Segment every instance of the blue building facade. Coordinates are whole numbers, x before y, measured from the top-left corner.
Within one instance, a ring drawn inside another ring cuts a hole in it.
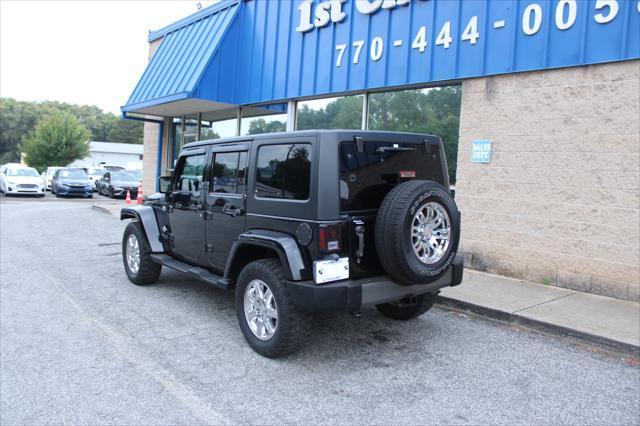
[[[636,0],[226,0],[166,28],[149,34],[149,42],[162,41],[122,112],[154,112],[153,106],[190,99],[241,106],[293,99],[415,85],[423,85],[483,76],[633,59],[640,58],[640,3]]]

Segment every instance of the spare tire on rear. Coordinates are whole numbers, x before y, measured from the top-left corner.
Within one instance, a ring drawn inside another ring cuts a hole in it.
[[[377,215],[375,227],[375,244],[377,253],[382,265],[388,274],[400,284],[409,285],[434,282],[444,274],[456,255],[460,236],[460,215],[455,202],[449,192],[442,185],[431,181],[415,180],[399,184],[387,194],[381,205]]]

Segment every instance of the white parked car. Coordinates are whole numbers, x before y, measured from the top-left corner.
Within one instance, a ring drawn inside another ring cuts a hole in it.
[[[23,165],[19,163],[7,163],[0,166],[0,192],[4,192],[4,189],[5,172],[7,168],[12,167],[23,167]]]
[[[20,194],[29,194],[41,196],[45,196],[45,187],[42,181],[42,178],[34,168],[21,166],[19,167],[11,166],[5,168],[2,172],[2,180],[0,189],[7,195]]]
[[[51,182],[54,175],[56,171],[63,168],[64,167],[48,167],[46,170],[44,179],[45,179],[46,188],[47,190],[51,190]]]
[[[98,183],[99,181],[104,175],[108,170],[102,167],[88,167],[86,170],[88,176],[94,188],[94,192],[98,190]]]

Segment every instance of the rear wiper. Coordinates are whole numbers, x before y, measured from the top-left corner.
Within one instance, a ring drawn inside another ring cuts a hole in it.
[[[380,147],[376,149],[375,153],[377,154],[381,154],[387,152],[394,152],[411,151],[415,151],[415,148],[405,147],[391,147],[387,146],[389,147]]]

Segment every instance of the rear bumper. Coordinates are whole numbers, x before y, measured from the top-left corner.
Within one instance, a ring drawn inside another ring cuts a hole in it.
[[[362,306],[375,305],[400,299],[410,296],[415,296],[436,291],[444,287],[455,286],[461,284],[463,273],[463,256],[457,255],[452,264],[443,276],[432,283],[407,286],[396,284],[387,276],[383,276],[358,280],[346,280],[333,283],[317,285],[312,281],[292,281],[288,282],[289,295],[292,301],[298,308],[308,311],[342,311],[351,312],[358,311]]]

